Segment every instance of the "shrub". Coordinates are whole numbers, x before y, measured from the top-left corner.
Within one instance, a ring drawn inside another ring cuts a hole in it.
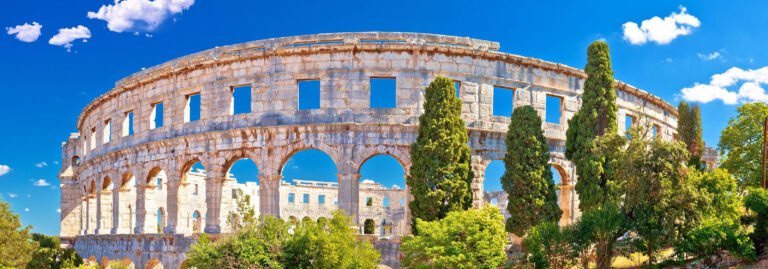
[[[572,238],[572,229],[568,227],[561,229],[557,223],[553,222],[544,222],[529,229],[523,241],[523,245],[528,253],[527,258],[527,262],[532,263],[535,269],[554,268],[570,268],[575,265],[576,258],[578,257],[578,252],[571,246]]]

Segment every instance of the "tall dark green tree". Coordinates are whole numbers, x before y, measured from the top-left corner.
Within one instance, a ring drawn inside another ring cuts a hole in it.
[[[602,41],[595,41],[589,46],[587,55],[588,59],[585,71],[588,76],[585,82],[581,108],[569,121],[569,127],[567,131],[566,152],[566,157],[576,165],[576,170],[579,179],[576,184],[575,188],[579,195],[581,211],[586,211],[599,206],[611,199],[618,199],[617,193],[614,189],[611,176],[605,166],[612,161],[596,150],[595,138],[607,134],[615,134],[617,130],[617,112],[616,95],[608,45]]]
[[[411,157],[412,163],[410,174],[407,178],[407,183],[414,198],[409,205],[413,218],[428,221],[442,219],[448,212],[468,209],[472,203],[471,183],[473,176],[470,165],[471,155],[468,143],[468,133],[464,121],[460,118],[461,108],[461,101],[455,97],[455,90],[452,79],[444,77],[438,77],[426,88],[426,99],[424,105],[424,112],[419,119],[419,128],[416,142],[411,147]]]
[[[702,136],[702,127],[700,109],[698,105],[693,105],[692,107],[687,103],[683,101],[678,106],[678,123],[677,130],[679,139],[684,142],[690,155],[689,166],[693,166],[699,168],[701,167],[701,159],[703,152],[704,144]]]
[[[543,222],[558,222],[562,213],[557,203],[557,196],[549,159],[548,146],[541,127],[542,122],[536,111],[530,106],[523,106],[514,109],[509,126],[506,139],[507,152],[504,161],[506,170],[501,179],[501,183],[509,198],[507,208],[511,215],[506,224],[506,230],[522,237],[529,228]]]
[[[36,242],[32,241],[30,231],[32,227],[28,226],[23,228],[18,215],[12,212],[8,203],[0,201],[0,268],[8,267],[13,268],[24,268],[31,259],[33,254],[38,246]]]

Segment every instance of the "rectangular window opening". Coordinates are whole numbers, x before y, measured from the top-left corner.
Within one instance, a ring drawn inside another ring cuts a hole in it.
[[[293,193],[289,193],[288,196],[288,203],[292,204],[295,203],[295,194]]]
[[[370,108],[396,108],[396,78],[376,78],[372,77],[370,80]]]
[[[298,95],[298,110],[316,109],[320,109],[320,80],[299,80],[298,83],[299,92]]]
[[[500,116],[511,117],[513,109],[514,94],[514,90],[509,88],[494,86],[493,93],[493,105],[492,110],[493,116]]]
[[[303,203],[305,204],[309,204],[309,194],[303,194]]]
[[[124,113],[123,125],[122,134],[123,137],[133,135],[134,131],[133,120],[133,111],[129,111]]]
[[[96,127],[92,127],[94,128],[91,128],[91,134],[89,142],[90,144],[90,149],[93,150],[96,146]]]
[[[325,195],[319,195],[318,198],[318,204],[324,205],[325,203]]]
[[[163,108],[164,106],[162,102],[160,102],[152,105],[152,112],[150,116],[151,120],[150,121],[150,129],[154,129],[163,127],[164,123],[163,119],[164,115],[164,110]]]
[[[660,132],[660,127],[657,125],[653,125],[651,132],[652,132],[652,137],[655,138],[659,138]]]
[[[635,117],[631,115],[625,115],[625,134],[628,139],[632,139],[631,138],[630,130],[634,127],[635,127]]]
[[[562,110],[563,98],[556,96],[551,95],[547,95],[546,98],[546,122],[551,123],[558,124],[562,124]]]
[[[111,132],[112,128],[112,124],[111,120],[107,120],[104,122],[103,131],[103,144],[105,144],[111,142],[112,138]]]
[[[200,119],[201,109],[201,98],[199,93],[188,95],[186,97],[186,104],[184,112],[185,112],[185,122],[189,122],[196,121]]]
[[[370,207],[373,206],[373,198],[371,197],[366,197],[366,206]]]
[[[454,81],[454,85],[456,97],[459,97],[460,99],[461,88],[462,84],[461,81],[455,80]]]
[[[232,87],[232,98],[230,112],[231,115],[252,113],[251,104],[251,86],[248,85],[244,86]]]

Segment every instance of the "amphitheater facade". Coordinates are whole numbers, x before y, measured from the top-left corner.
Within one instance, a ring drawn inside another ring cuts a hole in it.
[[[553,114],[560,117],[546,120],[543,127],[551,150],[551,163],[561,175],[559,202],[564,213],[560,223],[570,223],[579,216],[573,165],[563,157],[567,120],[580,108],[585,73],[578,69],[546,61],[500,52],[498,43],[462,37],[414,33],[365,32],[309,35],[262,40],[211,49],[152,67],[118,81],[115,87],[87,105],[77,120],[77,132],[63,143],[61,181],[61,237],[85,257],[130,260],[138,268],[179,268],[185,260],[185,252],[202,231],[215,237],[232,231],[226,217],[234,210],[234,188],[254,196],[252,203],[260,215],[271,215],[286,219],[327,217],[334,208],[344,209],[361,228],[366,220],[374,221],[376,245],[383,253],[384,263],[396,268],[398,238],[409,233],[408,186],[396,189],[361,180],[360,167],[371,157],[384,154],[398,160],[407,175],[410,164],[409,148],[416,138],[418,118],[423,111],[424,89],[437,75],[455,79],[472,150],[474,207],[481,207],[490,196],[506,199],[505,195],[483,193],[485,169],[491,161],[503,159],[509,115],[500,112],[503,106],[532,105],[543,119]],[[619,109],[619,127],[641,124],[653,127],[653,135],[672,140],[678,116],[674,107],[661,99],[620,81],[616,87]],[[331,157],[338,171],[336,183],[284,179],[281,173],[286,161],[298,152],[309,149],[319,150]],[[239,183],[228,174],[232,163],[247,158],[258,166],[258,183]],[[383,95],[393,99],[389,106],[381,107],[379,100],[372,100],[372,79],[387,79],[395,86]],[[235,89],[244,87],[250,101],[245,113],[235,113]],[[319,84],[317,97],[302,94],[304,82]],[[299,97],[316,99],[311,107],[302,107]],[[191,169],[198,162],[204,169]],[[378,202],[390,198],[390,204]],[[547,113],[554,106],[557,113]]]

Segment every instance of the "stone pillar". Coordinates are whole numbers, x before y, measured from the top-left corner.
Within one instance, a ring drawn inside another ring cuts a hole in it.
[[[489,161],[484,161],[481,157],[477,156],[472,156],[471,164],[471,168],[474,174],[474,178],[471,185],[471,189],[473,196],[472,204],[472,208],[478,209],[483,207],[484,203],[484,189],[485,171]]]
[[[186,206],[186,194],[183,190],[185,184],[181,182],[181,178],[176,176],[169,176],[166,192],[167,192],[167,206],[166,211],[167,223],[166,227],[163,227],[163,233],[169,234],[184,233],[178,230],[184,230],[185,225],[178,225],[184,219],[181,215]]]
[[[338,196],[339,208],[345,211],[346,214],[352,218],[354,224],[359,224],[359,195],[360,173],[344,172],[338,174],[339,181]]]
[[[220,177],[224,174],[214,171],[208,171],[206,178],[206,220],[205,233],[214,234],[221,233],[221,210],[222,190],[224,178]]]
[[[572,215],[572,205],[571,205],[573,190],[574,190],[573,186],[567,185],[560,185],[559,188],[559,206],[562,211],[561,220],[560,218],[559,225],[564,226],[572,223],[573,220]]]
[[[65,237],[73,237],[82,232],[82,210],[83,206],[82,199],[82,194],[77,186],[76,180],[69,178],[61,178],[61,208],[60,219],[61,229],[60,236]]]
[[[83,196],[85,197],[80,197],[80,226],[79,235],[83,235],[87,234],[87,230],[88,214],[87,210],[88,206],[88,201],[87,196]]]
[[[86,228],[85,230],[86,234],[93,234],[96,228],[95,222],[96,218],[96,196],[91,194],[88,194],[87,199],[87,211],[86,209],[87,223]]]
[[[279,190],[283,177],[280,175],[259,175],[259,184],[260,182],[259,191],[259,215],[272,216],[280,218],[280,199]]]
[[[95,229],[93,229],[93,234],[99,234],[101,226],[101,216],[102,218],[101,205],[102,201],[101,200],[101,196],[100,186],[97,186],[95,197],[95,210],[96,208],[95,215],[95,225],[91,228],[95,227]]]
[[[126,233],[125,229],[121,229],[121,218],[124,213],[122,212],[120,204],[121,204],[121,182],[118,181],[113,184],[112,195],[112,201],[113,199],[112,208],[112,228],[110,232],[111,234],[115,234]]]
[[[141,184],[137,184],[136,189],[137,187],[136,204],[136,221],[134,229],[134,234],[141,234],[145,233],[145,229],[146,209],[146,203],[145,199],[146,195],[146,183]]]
[[[113,209],[112,192],[109,190],[98,191],[99,201],[99,213],[100,213],[98,225],[98,229],[97,234],[107,234],[111,233],[113,220]]]

